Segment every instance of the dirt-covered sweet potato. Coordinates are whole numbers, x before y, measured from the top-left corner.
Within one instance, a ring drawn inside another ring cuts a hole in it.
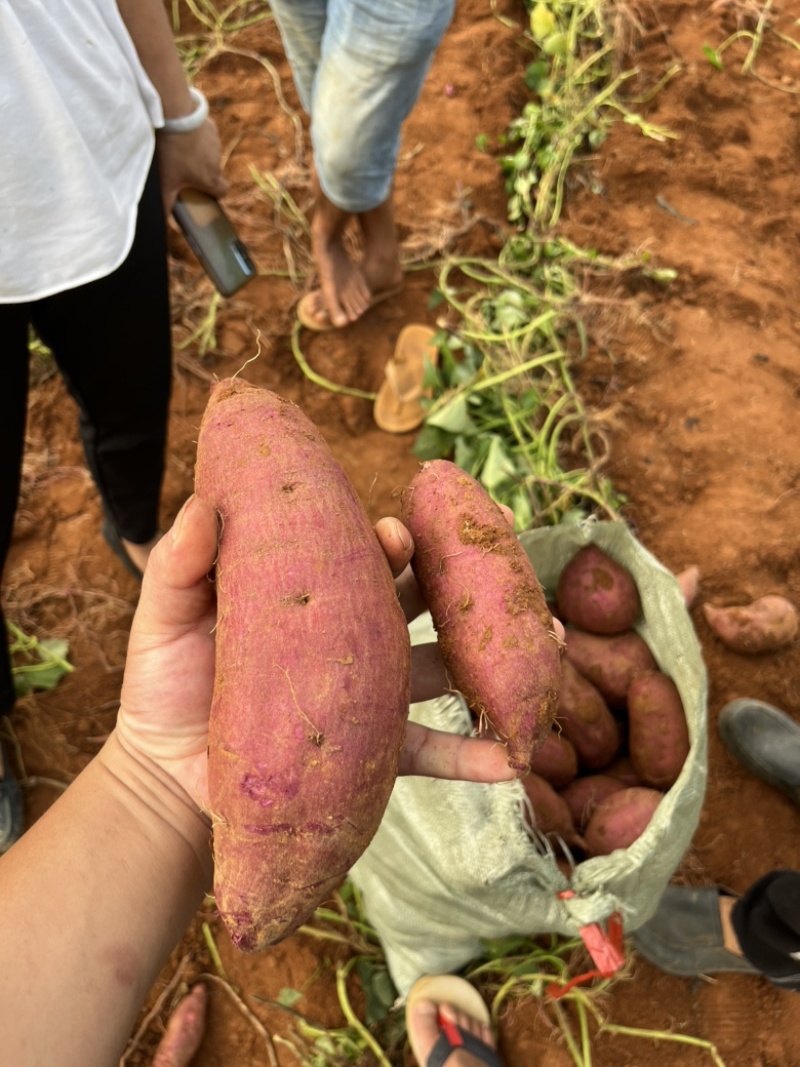
[[[208,999],[208,992],[204,983],[197,983],[180,1002],[170,1016],[165,1032],[159,1043],[150,1067],[189,1067],[200,1047],[205,1033]]]
[[[506,743],[509,763],[521,776],[528,771],[532,755],[547,736],[557,709],[560,674],[560,644],[540,585],[526,554],[498,506],[474,479],[448,460],[425,463],[402,496],[402,518],[416,542],[412,566],[437,630],[440,649],[454,688],[461,692],[475,714]]]
[[[658,805],[663,798],[663,794],[656,790],[643,787],[632,787],[613,793],[597,806],[588,823],[584,835],[587,851],[592,856],[607,855],[616,850],[626,848],[639,838],[649,824]]]
[[[584,830],[596,807],[609,796],[626,788],[625,784],[618,779],[606,774],[598,774],[577,778],[566,787],[560,790],[560,794],[567,804],[575,824],[580,831]]]
[[[559,577],[556,593],[558,616],[562,621],[594,634],[620,634],[630,629],[641,615],[641,602],[635,582],[630,573],[596,546],[590,544],[580,549],[564,567]]]
[[[556,730],[551,730],[541,745],[531,759],[531,771],[546,779],[556,790],[560,790],[574,780],[578,772],[578,758],[575,748],[567,738]]]
[[[643,639],[634,631],[608,636],[590,634],[575,628],[567,627],[565,657],[579,673],[589,680],[599,691],[612,709],[623,707],[631,679],[637,671],[657,669],[655,659]]]
[[[535,774],[529,774],[522,783],[534,813],[533,825],[542,835],[555,834],[569,845],[583,844],[572,818],[569,808],[565,801],[544,778]]]
[[[596,687],[579,673],[567,659],[562,664],[562,676],[556,724],[575,747],[581,767],[594,770],[605,767],[616,755],[620,745],[620,730],[604,699]]]
[[[785,597],[776,595],[765,595],[744,606],[718,607],[707,603],[702,606],[706,620],[713,633],[729,648],[737,652],[748,654],[758,654],[777,650],[790,644],[795,640],[798,630],[798,614],[794,604]]]
[[[246,952],[260,949],[290,934],[341,881],[375,833],[393,787],[404,736],[410,685],[410,640],[387,561],[359,499],[318,430],[294,404],[236,379],[215,385],[199,431],[195,492],[218,511],[221,544],[215,569],[217,592],[216,667],[209,733],[209,789],[213,834],[216,904],[235,945]]]
[[[643,784],[666,790],[674,784],[688,755],[690,745],[685,711],[675,683],[667,676],[657,671],[640,672],[632,679],[628,693],[628,746],[633,767]]]

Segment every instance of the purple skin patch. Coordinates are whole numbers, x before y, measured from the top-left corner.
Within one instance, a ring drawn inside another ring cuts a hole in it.
[[[270,774],[265,777],[258,774],[249,773],[242,776],[240,783],[240,790],[243,795],[253,800],[261,806],[267,808],[274,805],[277,797],[285,799],[293,799],[300,789],[297,780],[293,777]]]

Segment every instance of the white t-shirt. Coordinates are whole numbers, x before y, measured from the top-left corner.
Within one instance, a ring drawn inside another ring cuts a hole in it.
[[[154,129],[164,121],[159,97],[143,70],[114,0],[0,0],[0,303],[16,303],[38,299],[106,276],[123,262],[132,245],[138,204],[154,153]]]

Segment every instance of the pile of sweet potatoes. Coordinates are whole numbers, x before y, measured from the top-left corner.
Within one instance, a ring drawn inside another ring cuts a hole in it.
[[[633,628],[643,613],[638,591],[631,574],[592,544],[579,550],[563,569],[557,586],[554,612],[567,625],[558,712],[550,735],[534,761],[531,776],[524,782],[538,831],[562,839],[578,857],[604,855],[633,843],[645,830],[664,793],[676,782],[689,751],[688,727],[681,699],[673,680],[660,672],[649,647]]]

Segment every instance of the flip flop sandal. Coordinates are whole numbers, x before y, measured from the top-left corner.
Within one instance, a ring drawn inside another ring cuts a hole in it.
[[[323,318],[314,312],[314,307],[322,291],[318,289],[309,292],[299,299],[296,309],[296,315],[302,326],[314,332],[326,332],[346,328],[335,326],[327,316],[327,310]],[[379,291],[373,294],[367,308],[357,321],[372,308],[384,301],[402,292],[403,284]],[[345,325],[349,326],[354,324],[351,322]]]
[[[374,405],[374,418],[377,425],[384,431],[395,433],[406,433],[418,427],[424,420],[425,410],[420,402],[423,397],[430,395],[430,390],[422,389],[426,370],[426,362],[435,364],[438,357],[437,349],[432,343],[437,331],[425,325],[408,325],[400,332],[393,355],[385,367],[385,379],[378,391]]]
[[[108,546],[111,550],[121,561],[129,572],[141,582],[143,578],[143,572],[134,562],[128,554],[111,519],[106,515],[104,518],[102,526],[102,535]]]
[[[422,977],[412,987],[407,996],[406,1011],[407,1021],[414,1004],[420,1000],[430,1000],[437,1004],[448,1004],[485,1025],[491,1025],[491,1016],[487,1006],[475,987],[464,979],[454,975],[436,975]],[[439,1018],[441,1034],[425,1061],[420,1054],[410,1026],[407,1027],[412,1051],[419,1067],[442,1067],[453,1053],[464,1050],[489,1067],[503,1067],[497,1051],[483,1041],[466,1032],[448,1020]]]
[[[0,855],[8,850],[21,836],[23,827],[23,807],[20,787],[10,768],[9,761],[6,749],[0,744],[2,752],[2,777],[0,777]]]

